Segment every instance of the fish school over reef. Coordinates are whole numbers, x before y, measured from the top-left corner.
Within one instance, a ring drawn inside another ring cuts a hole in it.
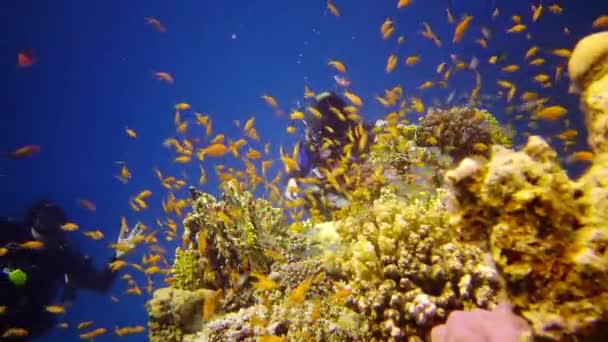
[[[235,135],[217,130],[221,115],[212,115],[186,101],[171,104],[167,124],[175,128],[172,136],[158,137],[158,151],[173,162],[167,170],[151,165],[148,170],[133,170],[128,159],[115,162],[116,186],[129,186],[140,173],[152,172],[159,182],[138,189],[125,199],[125,212],[117,215],[121,231],[143,230],[134,241],[136,252],[107,265],[126,285],[124,292],[110,295],[117,304],[125,296],[146,296],[147,323],[100,326],[88,318],[74,324],[61,319],[69,310],[84,303],[49,303],[44,309],[57,318],[57,329],[72,330],[74,336],[87,340],[133,335],[153,341],[445,341],[469,326],[471,335],[556,340],[589,340],[604,333],[608,315],[608,229],[604,220],[608,204],[596,199],[606,191],[601,180],[607,167],[606,123],[601,119],[608,115],[608,32],[608,10],[598,13],[585,32],[576,32],[559,18],[582,4],[556,1],[530,1],[526,11],[515,13],[495,6],[482,17],[458,11],[448,0],[432,19],[416,15],[423,1],[399,0],[377,25],[377,45],[393,47],[375,71],[395,83],[371,93],[359,93],[357,85],[366,81],[350,78],[349,53],[326,59],[327,76],[333,82],[331,92],[302,83],[301,104],[291,107],[270,92],[257,94],[267,111],[233,120]],[[103,229],[88,228],[71,221],[60,226],[64,234],[77,234],[118,251],[130,251],[132,246],[108,242]],[[13,163],[38,157],[52,147],[26,142],[3,153]],[[47,67],[43,57],[26,50],[17,52],[17,73],[26,73]],[[348,13],[349,1],[327,0],[317,15],[331,17],[337,27]],[[291,140],[278,144],[259,135],[258,125],[272,119]],[[172,31],[160,15],[141,17],[141,25],[161,36]],[[149,71],[149,80],[170,88],[181,82],[167,68]],[[429,76],[418,84],[407,87],[393,77],[400,69]],[[547,21],[565,40],[545,43],[534,36]],[[118,131],[129,144],[141,139],[139,126],[130,125]],[[578,180],[570,180],[564,168],[575,164],[589,168]],[[74,198],[74,205],[92,213],[98,207],[91,198]],[[0,332],[4,338],[28,336],[26,328],[15,326]],[[45,248],[43,241],[21,242],[17,248],[34,251]],[[405,15],[420,27],[413,33],[399,29]],[[504,53],[504,40],[525,47],[520,54]],[[422,49],[407,46],[413,35],[429,44]],[[432,54],[446,55],[439,64],[426,62]],[[160,207],[158,217],[149,222],[145,214]],[[475,46],[464,53],[450,53],[465,44]],[[563,102],[568,96],[582,103],[578,108]],[[11,250],[1,247],[0,258],[9,257]],[[492,322],[501,328],[482,327],[481,321]],[[589,146],[581,142],[581,135],[588,135]],[[11,309],[0,305],[0,317]],[[327,97],[339,99],[323,107]],[[585,126],[572,124],[584,117]]]

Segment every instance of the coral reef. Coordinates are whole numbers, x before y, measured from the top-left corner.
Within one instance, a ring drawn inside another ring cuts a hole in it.
[[[184,221],[183,245],[177,249],[171,288],[157,290],[147,306],[151,341],[255,341],[264,336],[271,340],[307,340],[340,341],[375,340],[418,341],[466,336],[467,341],[483,336],[512,334],[513,338],[529,336],[530,328],[535,338],[558,340],[599,338],[608,322],[608,55],[608,32],[580,41],[569,62],[570,74],[581,95],[594,161],[588,171],[576,182],[559,166],[557,153],[541,138],[533,135],[519,152],[508,148],[512,142],[489,113],[473,108],[431,109],[419,126],[399,124],[397,114],[389,124],[374,129],[374,141],[361,159],[325,171],[323,180],[311,183],[331,190],[308,200],[312,203],[321,200],[330,192],[342,194],[351,204],[338,210],[325,205],[329,215],[315,215],[312,207],[310,221],[295,220],[289,229],[280,210],[253,196],[236,181],[225,182],[221,199],[191,189],[193,211]],[[304,200],[286,205],[295,212]],[[499,300],[507,299],[513,307],[497,306]],[[457,168],[446,172],[453,159],[460,162]],[[437,189],[444,178],[447,189]]]
[[[145,304],[149,316],[149,320],[148,324],[150,341],[166,342],[181,341],[184,334],[196,332],[202,328],[202,311],[203,303],[206,297],[205,290],[199,290],[195,292],[170,288],[162,288],[154,291],[153,298]]]
[[[522,151],[517,152],[498,146],[492,148],[490,160],[465,158],[458,168],[447,173],[445,178],[451,189],[452,225],[457,229],[461,240],[475,242],[488,249],[505,279],[507,294],[517,310],[530,322],[536,336],[558,340],[591,336],[605,327],[608,317],[608,225],[606,209],[608,205],[607,186],[605,181],[608,168],[607,122],[608,114],[608,39],[607,32],[587,37],[576,46],[569,64],[573,81],[581,92],[581,100],[589,133],[589,143],[596,156],[590,169],[576,182],[570,180],[557,162],[557,155],[541,137],[531,136]]]
[[[216,200],[213,196],[191,190],[193,201],[193,212],[189,213],[184,222],[183,246],[178,253],[173,271],[177,284],[191,284],[194,288],[225,289],[231,287],[231,274],[241,274],[249,271],[267,273],[273,260],[265,252],[267,243],[273,238],[280,238],[282,222],[281,210],[271,206],[270,202],[260,199],[254,199],[251,193],[244,190],[238,181],[232,180],[225,184],[222,199]],[[200,267],[192,269],[192,265],[199,263]],[[194,270],[195,274],[189,272]]]
[[[449,154],[457,162],[468,156],[475,154],[487,156],[489,146],[496,144],[509,147],[511,143],[511,137],[500,125],[492,114],[484,110],[466,106],[461,107],[456,106],[445,109],[441,108],[430,108],[421,120],[417,130],[417,137],[416,142],[418,146],[438,146],[445,153]]]
[[[334,223],[337,231],[343,241],[352,241],[336,251],[336,266],[348,281],[348,286],[353,290],[346,301],[349,308],[373,321],[370,327],[375,338],[403,340],[423,340],[432,326],[444,321],[451,310],[477,307],[492,308],[496,300],[497,277],[494,269],[484,264],[484,254],[478,247],[456,243],[446,225],[447,219],[442,208],[441,194],[420,193],[417,199],[405,201],[389,191],[384,191],[382,197],[374,202],[373,207],[363,212],[355,213],[345,220]]]

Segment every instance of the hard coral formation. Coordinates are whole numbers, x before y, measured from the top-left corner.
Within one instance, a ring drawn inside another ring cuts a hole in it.
[[[495,143],[507,147],[511,145],[511,137],[500,125],[494,116],[488,111],[466,106],[461,107],[455,106],[447,108],[430,108],[420,122],[416,141],[419,146],[438,146],[443,152],[448,154],[457,161],[474,154],[488,156],[487,148]]]
[[[270,202],[260,199],[254,199],[252,194],[244,190],[238,181],[234,180],[225,184],[224,191],[221,199],[217,200],[209,194],[204,194],[191,190],[193,197],[193,210],[184,221],[185,230],[183,239],[184,244],[182,253],[199,254],[201,268],[195,271],[202,273],[202,280],[200,286],[215,289],[231,287],[231,274],[236,273],[241,274],[248,271],[267,273],[273,260],[265,254],[265,245],[271,241],[271,237],[278,238],[282,235],[282,223],[281,209],[273,208]],[[190,275],[194,278],[201,276],[197,275]]]
[[[462,240],[476,242],[488,249],[505,279],[507,294],[517,310],[530,322],[536,336],[558,340],[592,336],[605,326],[608,319],[608,213],[608,183],[604,180],[608,172],[608,63],[608,39],[605,33],[585,39],[578,44],[569,63],[573,80],[580,89],[582,107],[585,112],[590,145],[596,156],[590,169],[576,182],[571,181],[559,166],[556,154],[541,137],[530,137],[522,151],[517,152],[498,146],[493,147],[490,160],[476,159],[464,159],[458,168],[447,173],[446,178],[452,193],[452,225],[457,229]]]
[[[162,288],[155,291],[151,300],[146,303],[146,307],[149,317],[148,328],[149,326],[149,337],[150,341],[166,342],[181,341],[184,334],[192,333],[201,329],[202,325],[202,309],[206,294],[206,290],[190,291],[168,288]]]
[[[476,307],[488,308],[494,306],[497,280],[494,270],[483,263],[483,254],[479,248],[454,241],[447,227],[439,195],[420,194],[418,199],[408,202],[397,197],[385,194],[384,198],[375,201],[372,208],[335,223],[338,232],[345,243],[337,252],[337,265],[353,290],[347,302],[354,311],[371,319],[373,323],[371,329],[376,338],[404,340],[423,340],[432,326],[445,320],[450,311],[458,309]]]

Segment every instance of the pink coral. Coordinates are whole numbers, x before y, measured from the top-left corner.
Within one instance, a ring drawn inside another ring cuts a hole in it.
[[[438,342],[508,342],[531,341],[531,329],[527,321],[513,313],[509,303],[502,303],[491,311],[479,309],[475,309],[471,311],[455,311],[450,314],[446,323],[433,328],[431,332],[431,342]]]

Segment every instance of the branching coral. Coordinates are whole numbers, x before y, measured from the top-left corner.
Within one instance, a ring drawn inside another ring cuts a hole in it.
[[[447,109],[430,108],[420,121],[416,143],[420,146],[438,146],[443,152],[448,154],[458,161],[465,157],[475,154],[487,156],[489,146],[495,144],[506,146],[511,146],[511,137],[503,129],[492,114],[486,111],[471,107],[451,107]]]
[[[433,325],[444,320],[451,310],[473,307],[492,307],[495,302],[496,274],[491,267],[484,265],[483,254],[480,249],[455,242],[445,224],[445,215],[442,211],[442,204],[437,194],[420,194],[418,198],[410,202],[385,194],[384,198],[375,201],[373,207],[365,212],[357,213],[342,221],[335,222],[336,228],[343,241],[348,242],[336,252],[338,269],[346,276],[353,291],[347,303],[355,312],[373,319],[372,331],[378,337],[399,339],[412,338],[422,339]]]
[[[264,253],[265,249],[264,243],[270,241],[270,237],[274,235],[281,235],[281,226],[282,218],[280,209],[273,208],[270,203],[262,199],[254,199],[251,193],[245,191],[235,179],[225,184],[223,195],[219,201],[209,194],[201,194],[193,191],[193,210],[184,221],[185,230],[184,235],[185,248],[198,251],[205,267],[203,271],[204,277],[202,286],[208,288],[226,288],[231,281],[231,274],[235,272],[239,274],[249,271],[268,273],[272,259]]]

